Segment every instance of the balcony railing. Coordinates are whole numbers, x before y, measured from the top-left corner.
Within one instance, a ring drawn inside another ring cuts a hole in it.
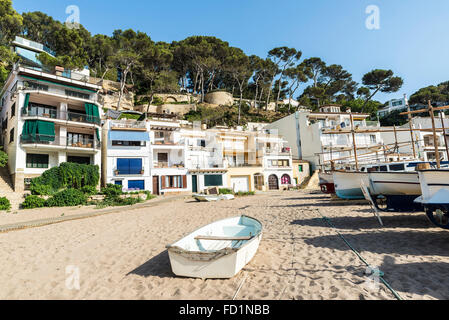
[[[155,145],[180,145],[179,143],[175,143],[172,139],[166,138],[155,138],[152,144]]]
[[[262,165],[258,163],[249,164],[251,163],[236,163],[238,164],[233,163],[229,163],[228,167],[232,168],[249,167],[258,167]]]
[[[63,120],[84,123],[97,124],[98,126],[101,122],[101,118],[94,116],[85,114],[73,112],[64,112],[53,110],[43,111],[40,109],[35,109],[22,109],[22,117],[26,118],[27,117],[35,117],[51,119]]]
[[[139,169],[135,169],[131,170],[127,169],[128,170],[114,168],[114,175],[118,176],[121,175],[142,175],[146,172],[145,171],[143,168]]]
[[[177,164],[161,161],[156,161],[158,162],[154,162],[153,165],[154,168],[185,168],[185,165],[183,163],[179,163]]]
[[[53,136],[49,135],[37,134],[30,134],[28,135],[20,135],[20,142],[23,144],[36,144],[49,146],[72,147],[77,148],[94,149],[98,149],[102,146],[99,140],[93,139],[81,139],[81,142],[74,139],[70,139],[66,137]]]
[[[122,129],[133,129],[146,130],[146,122],[144,121],[139,121],[121,120],[113,120],[115,121],[111,121],[111,128]]]

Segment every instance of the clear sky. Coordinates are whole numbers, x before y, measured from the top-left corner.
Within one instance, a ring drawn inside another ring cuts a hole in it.
[[[41,11],[61,21],[67,20],[66,8],[70,5],[77,5],[80,9],[80,22],[93,34],[99,33],[109,35],[116,29],[132,29],[146,32],[155,41],[166,41],[181,40],[192,35],[209,35],[218,37],[234,46],[242,48],[248,55],[256,54],[264,58],[270,49],[280,46],[294,47],[302,51],[304,58],[318,56],[328,64],[340,64],[353,75],[354,80],[360,83],[363,74],[375,68],[391,69],[404,79],[404,85],[400,92],[388,95],[379,93],[374,99],[381,101],[402,97],[404,93],[410,95],[420,88],[449,80],[449,0],[276,0],[140,0],[13,0],[13,6],[18,12]],[[377,5],[380,13],[380,29],[369,30],[365,23],[369,15],[365,12],[368,5]]]

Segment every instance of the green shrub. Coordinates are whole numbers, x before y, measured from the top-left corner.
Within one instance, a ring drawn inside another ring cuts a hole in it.
[[[39,208],[44,207],[46,203],[45,199],[43,199],[35,195],[30,195],[26,197],[24,202],[22,204],[22,208],[27,209]]]
[[[34,184],[32,183],[30,187],[31,193],[34,195],[52,195],[56,192],[55,191],[52,186],[35,183]]]
[[[81,191],[85,194],[89,196],[97,194],[97,190],[95,186],[85,186],[81,188]]]
[[[10,201],[5,197],[0,197],[0,210],[9,210],[11,207]]]
[[[121,185],[109,184],[108,183],[106,187],[101,189],[101,194],[105,195],[107,199],[108,198],[113,198],[123,194],[122,187]]]
[[[240,191],[238,192],[234,195],[239,196],[246,196],[255,195],[255,192],[254,191],[248,192],[244,192]]]
[[[46,205],[50,207],[57,207],[72,206],[81,205],[86,203],[87,199],[86,195],[81,191],[76,189],[70,188],[57,193],[53,196],[47,200]]]
[[[233,191],[230,189],[224,188],[220,188],[219,191],[220,194],[233,194]]]
[[[46,171],[39,177],[32,179],[30,187],[33,193],[50,195],[61,189],[70,188],[80,189],[85,186],[91,186],[96,187],[98,184],[100,176],[98,165],[89,165],[65,162],[58,167],[54,167]],[[41,187],[46,186],[48,187]]]

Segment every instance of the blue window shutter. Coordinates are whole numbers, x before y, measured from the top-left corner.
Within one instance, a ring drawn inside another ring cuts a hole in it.
[[[144,190],[145,188],[145,181],[143,180],[129,180],[128,183],[128,189],[133,189]]]
[[[142,169],[142,159],[130,159],[130,173],[133,174],[140,174],[140,172]]]
[[[120,174],[129,174],[129,160],[131,159],[117,159],[117,170],[118,170]]]

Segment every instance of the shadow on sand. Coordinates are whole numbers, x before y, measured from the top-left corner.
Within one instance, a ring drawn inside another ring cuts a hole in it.
[[[172,278],[177,276],[172,272],[167,249],[159,254],[155,256],[140,266],[128,273],[127,275],[133,274],[145,277],[154,276],[162,278]]]
[[[395,228],[405,228],[424,229],[435,228],[435,226],[429,221],[424,213],[409,213],[411,214],[402,213],[392,216],[382,216],[382,212],[380,215],[384,224],[384,228],[390,229]],[[331,218],[332,224],[338,229],[354,230],[367,229],[382,229],[377,219],[370,210],[363,211],[368,215],[363,217],[358,216],[354,217],[355,216],[335,217]],[[300,219],[292,221],[291,224],[292,225],[319,227],[328,226],[321,218],[315,218],[313,219]]]

